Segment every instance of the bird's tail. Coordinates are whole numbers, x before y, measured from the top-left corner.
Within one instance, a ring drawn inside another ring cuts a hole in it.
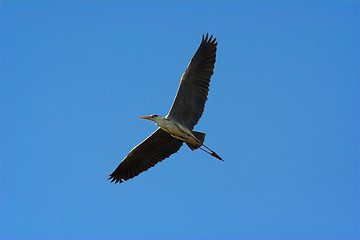
[[[207,134],[195,131],[192,131],[193,135],[201,142],[199,144],[193,145],[187,142],[186,143],[188,146],[192,151],[199,148],[201,146],[205,139],[205,135]]]

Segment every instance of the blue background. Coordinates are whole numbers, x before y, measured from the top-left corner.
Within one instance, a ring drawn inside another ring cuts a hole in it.
[[[1,239],[360,239],[360,80],[360,39],[359,2],[237,2],[145,2],[139,3],[107,1],[47,2],[1,1]],[[175,96],[181,75],[201,42],[202,33],[213,33],[219,42],[217,60],[204,115],[195,130],[207,132],[206,143],[225,159],[223,163],[201,151],[191,151],[185,147],[168,159],[130,181],[115,186],[106,179],[131,149],[155,130],[156,125],[137,117],[152,114],[166,115]]]

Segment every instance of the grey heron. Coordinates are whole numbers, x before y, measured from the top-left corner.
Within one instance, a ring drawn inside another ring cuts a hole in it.
[[[205,133],[193,131],[194,127],[198,122],[203,113],[208,94],[210,79],[212,75],[216,58],[217,43],[215,37],[207,35],[203,35],[201,44],[189,64],[181,79],[180,84],[175,99],[169,112],[165,117],[155,115],[145,116],[140,118],[154,121],[159,128],[146,139],[134,148],[129,153],[110,176],[109,180],[116,183],[125,181],[134,177],[147,170],[179,150],[183,143],[185,142],[191,150],[200,149],[222,161],[224,160],[211,149],[204,145]]]

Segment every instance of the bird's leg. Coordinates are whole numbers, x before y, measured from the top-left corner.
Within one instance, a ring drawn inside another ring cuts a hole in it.
[[[207,150],[202,148],[203,147],[200,147],[198,148],[211,155],[212,155],[212,153],[208,151]]]
[[[205,145],[203,143],[202,146],[203,146],[207,149],[210,151],[208,151],[200,147],[200,149],[204,151],[212,156],[217,158],[218,159],[222,161],[224,161],[221,157],[212,150]]]
[[[190,137],[194,138],[193,139],[201,144],[199,148],[205,152],[218,159],[222,161],[224,161],[221,157],[212,150],[202,143],[201,143],[200,139],[199,141],[196,137],[190,135]],[[203,146],[207,149],[210,150],[208,151],[200,147]]]

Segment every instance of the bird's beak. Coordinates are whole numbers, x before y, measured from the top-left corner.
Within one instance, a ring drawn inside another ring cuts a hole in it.
[[[138,118],[149,120],[151,119],[151,116],[143,116],[141,117]]]

